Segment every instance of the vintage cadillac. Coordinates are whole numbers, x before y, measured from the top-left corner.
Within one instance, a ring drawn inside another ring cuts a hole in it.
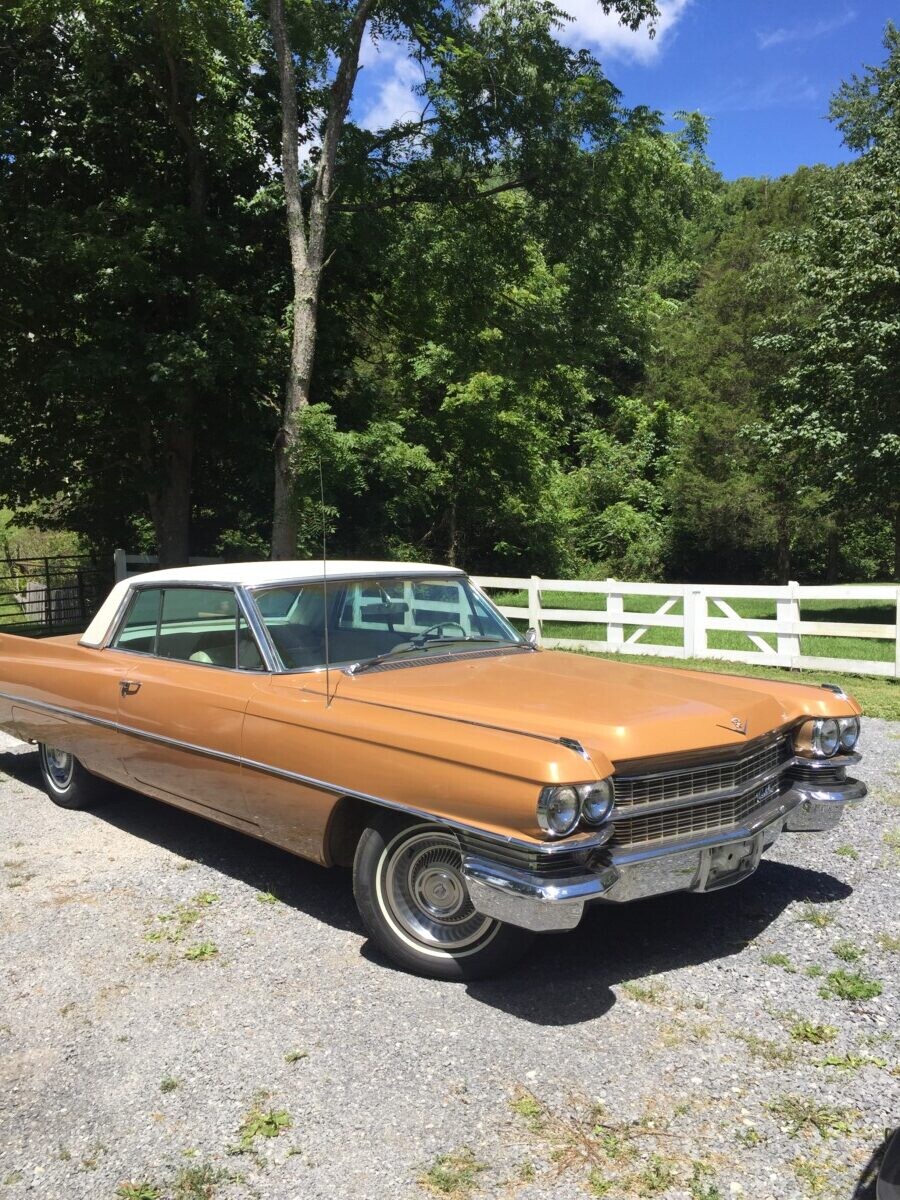
[[[533,932],[572,929],[589,903],[618,903],[678,890],[711,891],[746,880],[780,833],[829,830],[867,789],[846,773],[858,760],[859,706],[836,685],[811,686],[616,662],[539,648],[533,635],[521,636],[461,570],[421,564],[341,561],[233,564],[155,571],[117,583],[84,634],[35,640],[0,634],[0,728],[37,744],[44,784],[51,800],[68,809],[89,805],[99,776],[267,840],[321,864],[352,866],[355,896],[366,930],[385,953],[408,970],[445,979],[472,978],[500,970],[523,952]]]

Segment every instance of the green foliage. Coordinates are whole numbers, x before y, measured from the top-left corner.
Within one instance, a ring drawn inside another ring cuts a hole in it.
[[[850,972],[843,970],[837,970],[829,973],[826,978],[826,982],[820,989],[820,995],[824,998],[833,998],[845,1000],[867,1000],[881,995],[883,988],[881,983],[877,980],[868,978],[859,972]]]
[[[887,25],[884,62],[840,85],[829,113],[858,159],[838,169],[804,168],[782,179],[721,180],[706,156],[707,121],[687,112],[671,134],[645,105],[629,108],[597,62],[559,37],[560,12],[536,0],[418,4],[376,11],[370,34],[414,55],[426,117],[372,133],[348,122],[340,139],[311,395],[297,439],[298,556],[318,556],[324,532],[331,554],[444,559],[475,570],[644,579],[886,578],[894,564],[900,446],[896,416],[900,238],[897,111],[900,35]],[[0,13],[0,286],[3,387],[0,405],[0,551],[122,544],[178,558],[190,551],[253,559],[268,554],[272,460],[292,315],[278,174],[278,100],[266,6],[156,1],[141,6],[30,0]],[[335,54],[344,44],[352,7],[334,0],[287,0],[308,180],[316,160],[317,117],[327,107]],[[601,7],[633,27],[657,12],[651,0],[601,0]]]

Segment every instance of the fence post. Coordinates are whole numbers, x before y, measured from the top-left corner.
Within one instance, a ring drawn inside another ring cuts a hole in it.
[[[528,602],[529,626],[536,629],[538,644],[542,643],[542,628],[540,586],[540,578],[535,575],[531,575],[528,590]]]
[[[900,585],[897,589],[895,619],[895,676],[900,680]]]
[[[708,600],[704,589],[686,585],[684,589],[684,636],[683,641],[686,658],[705,657],[708,647],[706,622],[708,613]]]
[[[49,558],[44,556],[43,560],[45,587],[45,614],[44,618],[48,628],[52,633],[53,623],[53,601],[51,587],[51,576]]]
[[[779,622],[783,621],[796,625],[800,620],[799,585],[797,581],[788,582],[789,597],[776,600],[776,617]],[[800,639],[799,632],[792,634],[783,634],[779,632],[776,636],[776,646],[778,657],[786,657],[791,660],[790,665],[795,666],[794,660],[800,655]]]
[[[114,576],[115,582],[119,582],[127,577],[127,560],[126,551],[121,548],[114,549]]]
[[[612,590],[617,582],[609,577],[606,582],[608,590],[606,608],[611,619],[624,612],[624,600],[621,590],[616,595]],[[607,641],[611,646],[616,647],[624,644],[624,627],[620,619],[617,623],[610,619],[607,625]]]

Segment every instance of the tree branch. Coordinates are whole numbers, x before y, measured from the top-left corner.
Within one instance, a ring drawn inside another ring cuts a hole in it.
[[[294,64],[287,38],[283,0],[270,0],[270,17],[278,71],[282,119],[281,154],[282,176],[285,195],[289,243],[292,265],[295,276],[306,268],[308,255],[307,236],[302,206],[299,173],[298,116]]]

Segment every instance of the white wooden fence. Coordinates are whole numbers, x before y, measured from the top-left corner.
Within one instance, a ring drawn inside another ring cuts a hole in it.
[[[900,678],[900,587],[894,585],[808,586],[794,582],[781,586],[662,584],[617,581],[587,581],[476,576],[474,582],[486,591],[527,592],[527,606],[500,605],[505,616],[524,620],[535,629],[543,646],[677,658],[704,658],[764,665],[867,674]],[[878,601],[890,604],[894,622],[881,624],[804,620],[800,613],[804,601]],[[893,644],[893,660],[828,658],[801,654],[801,636],[890,640]],[[550,622],[581,623],[607,626],[606,640],[544,637],[543,624]],[[552,608],[543,606],[543,592],[600,594],[606,597],[605,609]],[[774,601],[775,618],[741,617],[729,601],[747,599]],[[746,649],[710,648],[708,635],[713,631],[733,631],[747,638]],[[681,630],[680,645],[656,645],[643,640],[649,629],[661,627]],[[656,596],[660,602],[654,612],[631,612],[625,607],[628,596]],[[681,601],[683,613],[671,612]],[[626,636],[626,627],[634,627]]]
[[[132,575],[154,570],[158,567],[158,556],[134,554],[119,548],[114,551],[114,577],[117,582]],[[190,565],[204,565],[222,562],[220,558],[198,557],[192,557],[188,560]]]

